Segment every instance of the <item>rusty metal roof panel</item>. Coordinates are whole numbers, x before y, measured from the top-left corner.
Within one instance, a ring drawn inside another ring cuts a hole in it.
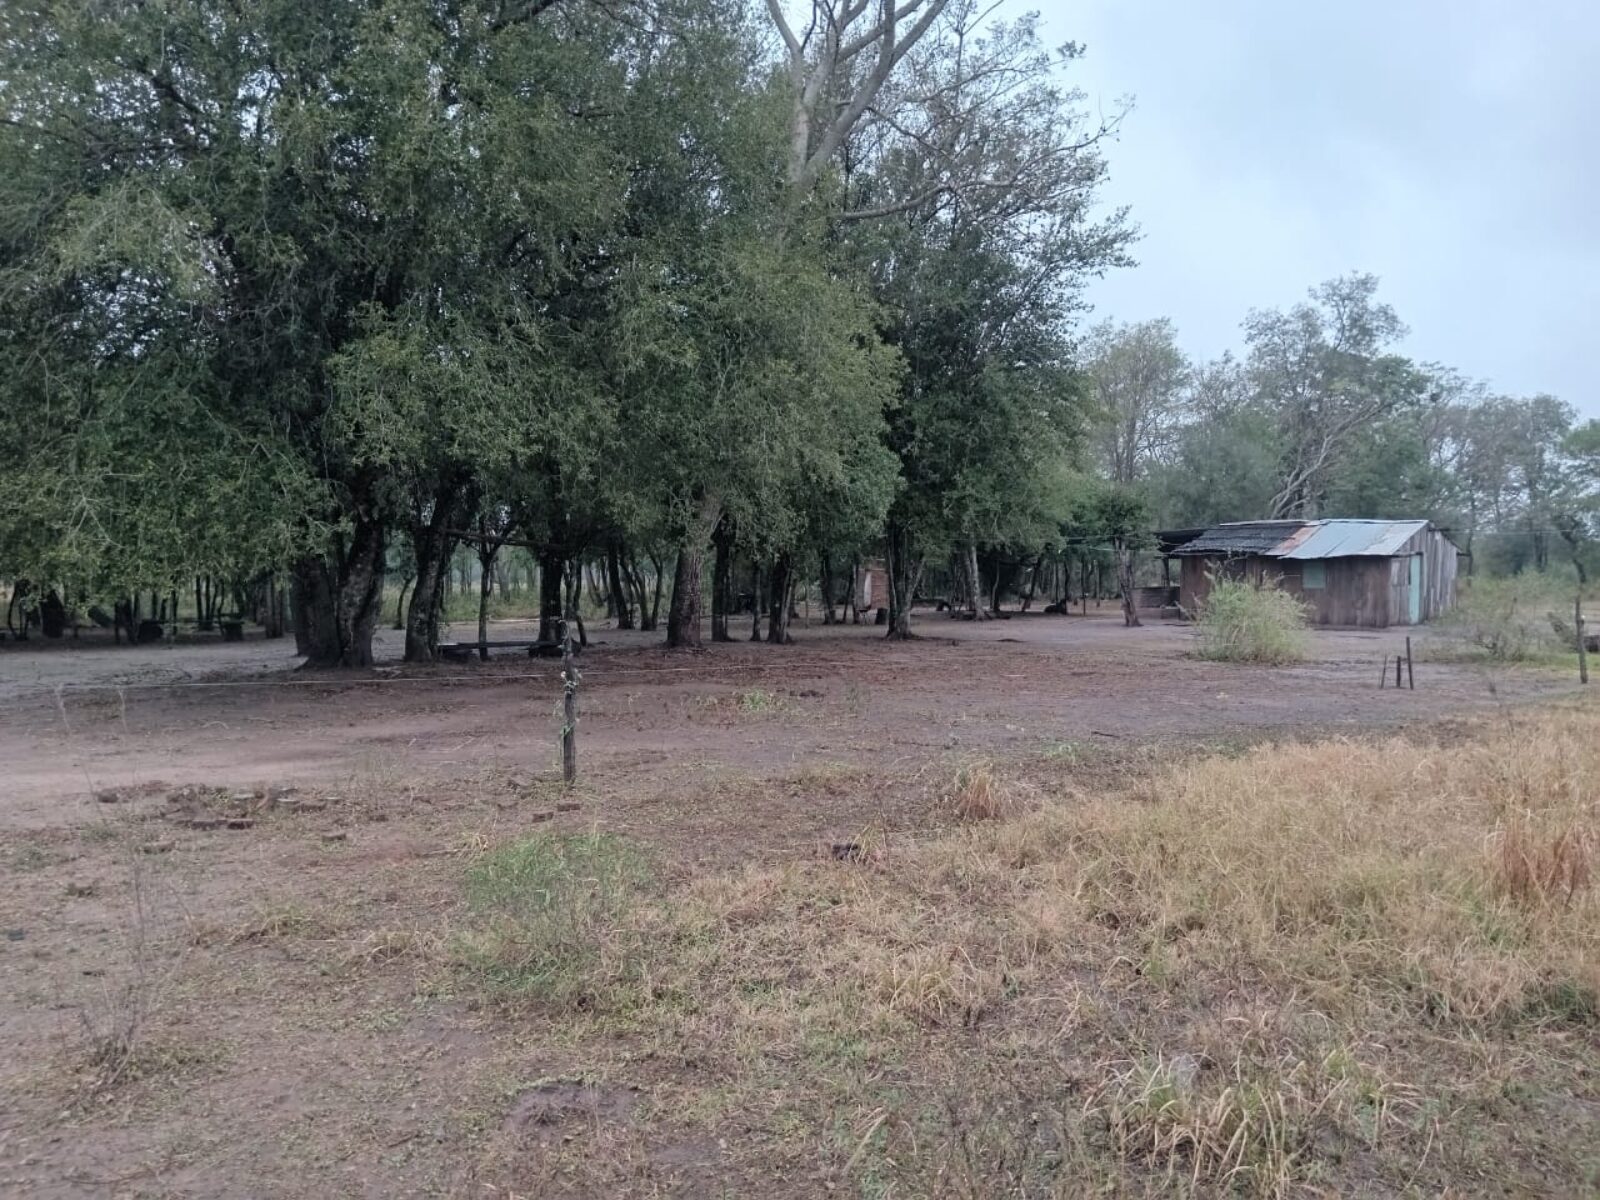
[[[1192,540],[1176,548],[1172,553],[1178,556],[1199,555],[1260,555],[1271,554],[1287,539],[1299,532],[1306,526],[1306,522],[1298,520],[1225,523],[1212,527]]]
[[[1340,519],[1317,522],[1310,526],[1303,536],[1271,553],[1276,557],[1294,560],[1322,559],[1357,556],[1370,557],[1388,557],[1398,553],[1405,543],[1429,525],[1425,520],[1401,521],[1351,520]]]

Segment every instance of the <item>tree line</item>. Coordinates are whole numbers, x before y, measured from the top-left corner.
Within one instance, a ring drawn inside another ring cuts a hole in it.
[[[1576,560],[1582,569],[1593,555],[1600,504],[1600,421],[1580,422],[1571,405],[1551,395],[1505,396],[1441,364],[1416,362],[1394,350],[1407,331],[1394,309],[1378,300],[1378,280],[1354,273],[1313,287],[1305,301],[1288,309],[1250,312],[1242,323],[1243,351],[1198,364],[1183,355],[1169,320],[1096,325],[1087,338],[1086,363],[1104,414],[1095,446],[1106,477],[1137,493],[1154,523],[1176,529],[1250,517],[1427,518],[1446,529],[1468,556],[1463,569],[1503,574]]]
[[[740,597],[763,596],[767,640],[785,642],[796,590],[819,585],[831,610],[854,560],[885,558],[889,636],[910,637],[912,600],[933,569],[976,617],[1022,575],[1069,583],[1072,562],[1111,553],[1126,595],[1137,551],[1156,522],[1390,506],[1544,536],[1570,492],[1571,411],[1477,395],[1466,382],[1390,354],[1400,326],[1361,276],[1325,286],[1303,307],[1249,318],[1245,359],[1188,365],[1164,325],[1081,329],[1085,283],[1132,260],[1129,215],[1096,204],[1119,113],[1091,115],[1069,77],[1079,46],[1046,47],[1034,17],[1001,20],[973,0],[766,0],[267,0],[240,6],[198,0],[20,0],[0,12],[0,567],[22,595],[131,607],[198,587],[202,611],[219,593],[291,626],[311,663],[367,665],[387,581],[402,581],[406,659],[434,659],[451,556],[469,546],[489,579],[496,554],[514,544],[536,560],[544,616],[575,606],[586,576],[632,612],[664,603],[667,644],[697,647],[708,604],[712,639],[726,639]],[[1522,420],[1536,424],[1549,461],[1530,463]]]

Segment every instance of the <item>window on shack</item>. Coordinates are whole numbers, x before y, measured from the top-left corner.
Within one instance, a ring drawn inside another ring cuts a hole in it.
[[[1325,589],[1325,564],[1320,561],[1308,561],[1303,564],[1302,579],[1302,587],[1308,590]]]

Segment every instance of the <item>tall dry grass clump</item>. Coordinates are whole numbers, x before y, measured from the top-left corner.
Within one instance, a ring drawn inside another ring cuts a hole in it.
[[[1301,602],[1278,587],[1257,582],[1213,577],[1212,586],[1196,615],[1201,657],[1211,660],[1279,665],[1304,660],[1307,610]]]
[[[954,816],[963,821],[993,820],[1012,814],[1017,806],[1009,788],[998,776],[992,762],[981,760],[965,764],[958,769],[947,797],[947,801]]]

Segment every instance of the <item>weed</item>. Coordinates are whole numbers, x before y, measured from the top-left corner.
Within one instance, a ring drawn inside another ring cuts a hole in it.
[[[128,855],[128,901],[122,931],[121,962],[101,976],[97,993],[89,997],[78,1009],[87,1063],[92,1072],[92,1087],[97,1090],[109,1089],[135,1072],[144,1052],[144,1033],[163,997],[169,971],[162,970],[157,945],[164,926],[150,867],[144,857],[136,853]]]
[[[769,715],[783,712],[788,706],[788,702],[783,696],[760,689],[754,689],[737,694],[736,704],[741,712],[751,715]]]
[[[867,712],[870,702],[870,693],[868,688],[853,680],[847,683],[844,689],[844,706],[851,716],[860,717]]]

